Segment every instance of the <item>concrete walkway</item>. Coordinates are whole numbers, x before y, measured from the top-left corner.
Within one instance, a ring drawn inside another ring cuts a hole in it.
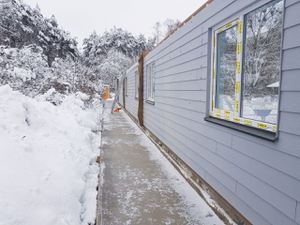
[[[213,212],[173,167],[163,156],[155,146],[139,129],[124,112],[110,114],[110,104],[107,104],[105,115],[102,150],[105,167],[103,172],[102,195],[102,213],[102,219],[101,224],[106,225],[149,225],[172,224],[184,225],[185,224],[205,224],[203,225],[223,224]]]

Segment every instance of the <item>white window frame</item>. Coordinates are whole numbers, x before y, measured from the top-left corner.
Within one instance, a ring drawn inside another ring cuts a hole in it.
[[[146,82],[147,88],[146,92],[147,94],[147,101],[154,102],[155,100],[155,63],[153,62],[146,66],[146,74],[147,78]]]
[[[135,71],[135,98],[138,99],[139,95],[139,76],[138,71]]]
[[[242,74],[243,62],[243,49],[245,44],[244,35],[244,20],[246,13],[243,14],[243,15],[235,19],[230,22],[223,25],[222,26],[212,30],[212,35],[213,41],[212,45],[211,70],[211,78],[209,112],[209,116],[219,119],[232,122],[238,124],[247,126],[275,133],[278,131],[278,118],[277,120],[277,124],[273,124],[259,121],[242,117],[241,112],[241,94],[242,96],[241,84],[243,73]],[[235,26],[237,26],[237,54],[235,84],[235,91],[234,108],[234,112],[230,111],[216,108],[215,102],[216,96],[216,86],[217,78],[216,80],[217,56],[218,45],[217,40],[217,35],[222,32]],[[257,7],[259,8],[263,6]]]

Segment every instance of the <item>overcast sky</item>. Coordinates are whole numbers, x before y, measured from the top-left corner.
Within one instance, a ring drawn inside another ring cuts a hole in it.
[[[153,27],[156,22],[164,22],[167,18],[183,20],[186,18],[205,2],[205,0],[24,0],[22,1],[34,7],[38,4],[43,14],[48,17],[54,14],[60,26],[70,32],[72,36],[78,37],[80,42],[92,32],[95,30],[96,32],[100,33],[110,29],[114,26],[123,28],[135,34],[143,33],[147,36],[151,35],[153,31]]]

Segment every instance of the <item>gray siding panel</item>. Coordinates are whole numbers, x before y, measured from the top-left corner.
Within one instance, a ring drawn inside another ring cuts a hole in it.
[[[300,202],[297,202],[296,216],[296,220],[298,224],[299,223],[300,225]]]
[[[300,75],[300,69],[298,70],[294,70],[286,71],[282,72],[282,88],[281,86],[282,91],[291,91],[300,92],[300,87],[299,82],[300,84],[300,78],[299,73]]]
[[[289,112],[300,113],[300,92],[282,92],[281,97],[282,100],[281,105],[281,111],[285,112]]]
[[[261,162],[273,167],[273,168],[283,172],[290,175],[291,176],[300,180],[300,159],[283,153],[278,151],[275,151],[271,149],[253,142],[234,136],[233,139],[232,143],[232,147],[238,151],[242,152],[242,153],[247,155]]]
[[[291,6],[291,5],[299,2],[300,0],[286,0],[286,6]]]
[[[205,47],[207,43],[207,34],[200,34],[200,36],[193,37],[187,36],[189,39],[184,45],[178,46],[173,46],[174,50],[166,54],[160,58],[155,60],[159,60],[160,64],[158,65],[161,65],[167,62],[168,61],[173,60],[185,54],[187,54],[196,49],[200,49],[200,55],[205,55],[207,54],[207,50]],[[200,46],[199,44],[200,42]]]
[[[133,65],[127,72],[126,75],[128,83],[128,92],[125,101],[125,108],[129,111],[132,116],[137,119],[138,117],[138,100],[135,98],[136,90],[135,91],[136,86],[135,73],[137,70],[137,65]]]
[[[183,82],[166,82],[164,83],[156,82],[155,86],[155,90],[168,91],[197,91],[206,90],[206,84],[207,84],[206,80],[199,80],[195,79],[197,80],[191,80]]]
[[[241,169],[247,172],[261,181],[275,188],[283,194],[290,199],[296,199],[291,202],[293,205],[300,197],[300,192],[299,194],[300,186],[300,181],[292,177],[288,176],[280,171],[269,167],[269,166],[237,151],[224,146],[218,148],[218,154]]]
[[[172,91],[166,91],[156,90],[155,93],[156,94],[159,96],[173,98],[183,99],[187,100],[202,101],[204,102],[206,99],[206,91],[180,91],[180,93],[176,93]]]
[[[214,128],[206,126],[200,121],[191,120],[190,118],[186,117],[186,115],[175,112],[171,110],[168,111],[160,109],[159,114],[155,111],[156,110],[151,109],[151,105],[145,110],[147,110],[147,114],[145,114],[145,121],[147,121],[147,117],[164,118],[164,120],[170,120],[172,123],[175,122],[187,127],[195,132],[197,132],[203,136],[217,141],[222,144],[230,146],[232,141],[232,135],[229,133],[214,129]],[[161,131],[163,131],[162,127],[160,125]]]
[[[296,3],[291,5],[287,7],[285,13],[285,28],[286,28],[300,24],[300,18],[299,14],[300,10],[300,2],[298,1],[292,1]]]
[[[280,130],[293,134],[299,135],[298,138],[300,138],[300,114],[296,113],[293,113],[281,112]],[[299,146],[294,146],[297,147],[299,150]],[[299,172],[300,174],[300,169]]]
[[[206,103],[201,101],[183,100],[182,99],[166,98],[160,96],[156,98],[156,103],[158,103],[168,105],[171,107],[179,107],[179,105],[182,109],[186,109],[192,111],[199,112],[205,114],[206,110]]]
[[[233,133],[234,136],[238,138],[242,138],[246,143],[250,142],[254,144],[256,144],[257,148],[260,146],[268,148],[271,150],[280,152],[285,154],[290,155],[293,157],[300,158],[300,152],[296,146],[300,146],[300,139],[298,135],[292,134],[282,131],[280,131],[279,138],[280,141],[270,142],[270,141],[259,138],[252,137],[244,133],[236,132]]]
[[[177,82],[181,82],[194,80],[201,79],[206,79],[207,71],[206,67],[199,67],[199,62],[195,61],[189,62],[184,65],[181,66],[181,68],[175,68],[171,69],[166,73],[160,72],[160,77],[156,77],[156,83],[160,83]]]
[[[257,209],[256,207],[252,207],[247,204],[248,203],[239,198],[235,191],[235,193],[229,191],[228,189],[224,188],[220,182],[214,178],[209,176],[205,176],[206,181],[210,183],[213,187],[218,187],[218,190],[222,190],[222,194],[225,199],[230,199],[231,203],[243,214],[248,216],[247,217],[253,224],[262,225],[271,225],[271,223],[266,220]],[[239,184],[237,184],[238,188]]]
[[[234,19],[242,13],[248,12],[265,3],[269,0],[215,0],[212,4],[196,15],[182,27],[145,57],[145,66],[149,63],[154,61],[156,66],[155,81],[155,105],[144,103],[144,120],[145,126],[168,146],[239,211],[254,224],[261,225],[300,225],[300,131],[300,43],[299,39],[300,31],[300,1],[294,0],[286,0],[282,62],[282,73],[279,134],[279,139],[273,142],[256,137],[204,121],[207,110],[207,81],[210,75],[208,66],[210,50],[209,29]],[[132,99],[130,92],[127,101],[128,109],[137,105]],[[146,80],[144,84],[146,94]]]
[[[300,44],[300,40],[299,36],[300,30],[300,25],[296,26],[294,26],[286,29],[285,31],[284,40],[284,48],[286,49],[291,48],[295,48],[297,45],[299,48]]]
[[[295,70],[295,69],[299,70],[300,68],[300,61],[298,57],[299,57],[300,47],[296,47],[296,48],[289,49],[284,51],[283,56],[283,70]]]
[[[296,225],[298,224],[291,219],[285,216],[285,215],[275,208],[271,206],[265,201],[261,198],[260,198],[254,193],[247,188],[242,185],[238,185],[237,188],[237,195],[245,201],[248,205],[256,210],[264,217],[268,219],[272,225]]]

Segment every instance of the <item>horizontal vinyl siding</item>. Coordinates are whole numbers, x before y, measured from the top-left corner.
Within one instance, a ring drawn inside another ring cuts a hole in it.
[[[209,29],[219,24],[236,18],[239,14],[253,9],[254,4],[263,4],[269,1],[241,0],[215,0],[214,2],[194,17],[145,57],[145,66],[154,61],[156,66],[155,83],[155,105],[144,103],[144,120],[145,126],[169,147],[239,211],[254,224],[261,225],[267,224],[277,225],[300,224],[300,133],[300,60],[300,43],[299,38],[300,32],[300,1],[286,0],[282,62],[280,133],[278,141],[272,142],[204,121],[207,109],[206,97],[207,93],[207,81],[209,77],[207,65],[210,50]],[[146,94],[146,80],[144,84]]]
[[[136,91],[135,88],[136,86],[135,73],[137,70],[137,65],[135,65],[129,69],[126,74],[127,79],[128,83],[128,94],[125,101],[126,107],[125,107],[134,118],[138,119],[138,99],[135,98]]]
[[[284,25],[285,29],[289,28],[293,26],[296,26],[300,24],[300,16],[299,18],[300,7],[299,0],[286,0],[286,4],[285,19],[285,23]]]
[[[284,91],[293,91],[300,92],[300,87],[299,82],[300,84],[300,78],[299,73],[300,75],[300,69],[296,70],[292,70],[284,71],[282,73],[282,79],[281,90]]]

